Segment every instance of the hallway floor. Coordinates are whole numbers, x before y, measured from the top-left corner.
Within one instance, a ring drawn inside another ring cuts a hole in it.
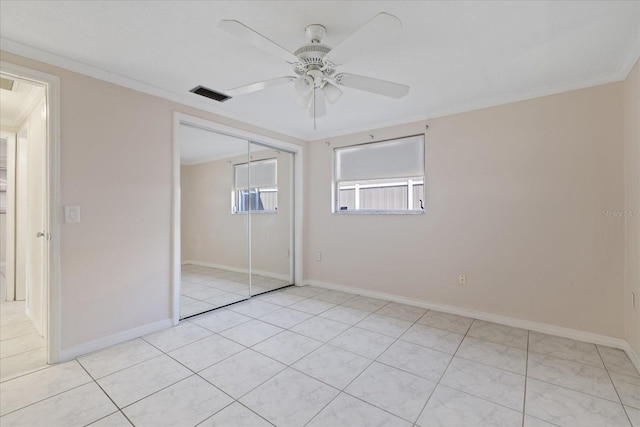
[[[30,320],[25,313],[25,301],[6,302],[6,284],[4,275],[0,273],[0,377],[1,381],[39,369],[46,368],[45,340],[38,333]]]
[[[620,350],[416,307],[312,287],[291,287],[181,322],[178,326],[0,383],[0,424],[4,426],[196,426],[368,426],[520,426],[533,427],[566,426],[640,426],[640,376],[624,352]]]

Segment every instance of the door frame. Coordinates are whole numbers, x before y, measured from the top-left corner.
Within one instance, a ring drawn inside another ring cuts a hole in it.
[[[293,179],[294,213],[292,217],[293,227],[293,237],[292,241],[294,258],[293,264],[294,280],[295,284],[301,284],[303,279],[303,231],[302,227],[303,211],[303,150],[304,146],[282,141],[262,135],[179,112],[173,111],[173,154],[172,175],[173,179],[172,194],[171,241],[172,248],[171,255],[171,308],[173,325],[177,325],[179,321],[179,309],[181,274],[181,211],[180,188],[180,154],[179,131],[181,124],[191,125],[235,137],[289,151],[293,153]]]
[[[60,306],[61,302],[60,269],[60,234],[61,228],[60,199],[60,77],[0,60],[0,70],[3,74],[40,85],[45,88],[45,106],[47,113],[45,151],[46,160],[45,183],[45,231],[49,240],[49,244],[45,245],[44,266],[44,309],[43,318],[45,322],[45,346],[47,357],[47,363],[52,364],[58,362],[60,353]]]

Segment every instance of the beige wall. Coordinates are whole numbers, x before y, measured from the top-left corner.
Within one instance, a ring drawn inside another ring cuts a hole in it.
[[[638,350],[637,312],[626,311],[625,293],[630,291],[637,264],[627,249],[627,288],[624,284],[625,220],[628,234],[638,223],[626,218],[606,217],[602,212],[637,206],[638,164],[628,154],[638,152],[638,125],[632,114],[638,109],[638,65],[627,81],[422,122],[330,139],[331,147],[319,141],[310,143],[305,156],[305,277],[312,280],[335,283],[618,337],[626,336]],[[82,209],[82,223],[61,226],[62,350],[118,333],[170,318],[170,241],[172,112],[179,111],[292,143],[300,141],[65,70],[2,52],[0,59],[61,77],[61,205],[78,204]],[[388,216],[332,215],[330,211],[331,148],[369,140],[370,133],[378,140],[423,132],[425,122],[431,126],[426,135],[426,215]],[[458,273],[467,273],[467,287],[457,286]],[[637,248],[637,238],[626,239],[627,247]],[[627,151],[626,178],[623,171],[625,146]],[[315,262],[316,251],[322,251],[322,261]]]
[[[636,353],[640,355],[640,60],[635,65],[624,84],[625,100],[625,210],[625,226],[626,248],[624,308],[626,331],[626,338]],[[631,293],[635,293],[636,301],[635,310],[631,306]]]
[[[247,162],[246,156],[192,165],[181,165],[181,188],[182,208],[181,212],[182,252],[182,261],[192,261],[229,267],[237,269],[248,270],[247,214],[231,214],[231,190],[233,186],[233,165]],[[291,210],[291,154],[272,150],[252,152],[252,159],[257,160],[277,157],[278,209],[277,214],[252,214],[252,268],[257,273],[284,279],[291,277],[289,258],[285,257],[285,249],[290,248]]]
[[[624,205],[623,174],[623,84],[616,83],[421,122],[309,143],[306,156],[305,271],[308,279],[393,294],[411,298],[618,337],[624,336],[622,301],[623,296],[624,219],[603,217],[603,211],[617,209]],[[426,134],[425,215],[332,215],[330,190],[332,148],[369,141],[372,133],[376,141],[424,132],[427,122],[430,127]],[[467,286],[457,286],[459,272],[467,274]],[[321,250],[323,259],[318,263],[312,255]]]
[[[172,112],[178,111],[264,135],[287,142],[301,143],[297,140],[271,132],[62,69],[1,51],[0,60],[59,76],[61,87],[61,205],[81,205],[82,222],[78,224],[63,224],[61,230],[61,291],[61,347],[63,351],[95,340],[171,318],[170,277],[170,254],[172,163]]]

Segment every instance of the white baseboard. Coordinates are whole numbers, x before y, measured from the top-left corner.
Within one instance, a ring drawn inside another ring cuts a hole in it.
[[[625,345],[626,344],[624,348],[622,348],[627,354],[633,364],[640,373],[640,355],[636,352],[635,351],[627,341],[625,341]]]
[[[234,272],[248,274],[249,270],[245,268],[241,268],[199,261],[186,260],[181,263],[181,265],[193,264],[192,265],[214,268],[226,270]],[[291,280],[291,276],[284,274],[280,274],[256,269],[252,269],[252,273],[257,274],[262,276],[286,281]]]
[[[363,296],[396,302],[473,318],[543,333],[611,347],[624,350],[636,368],[640,372],[640,358],[625,339],[612,337],[534,321],[530,321],[501,315],[430,302],[387,293],[313,280],[304,280],[306,285],[358,294]]]
[[[61,349],[59,353],[59,362],[69,361],[79,356],[92,352],[104,349],[111,346],[155,332],[172,327],[173,323],[171,319],[164,320],[121,332],[95,340],[87,342],[65,349]]]

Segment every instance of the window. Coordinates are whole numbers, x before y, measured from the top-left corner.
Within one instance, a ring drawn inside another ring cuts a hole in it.
[[[334,212],[347,213],[424,213],[424,135],[393,140],[339,148],[335,148],[334,181]]]
[[[250,212],[273,213],[277,212],[278,193],[277,192],[277,158],[263,160],[253,161],[250,164],[246,163],[234,165],[234,188],[232,192],[232,213],[245,213]]]

